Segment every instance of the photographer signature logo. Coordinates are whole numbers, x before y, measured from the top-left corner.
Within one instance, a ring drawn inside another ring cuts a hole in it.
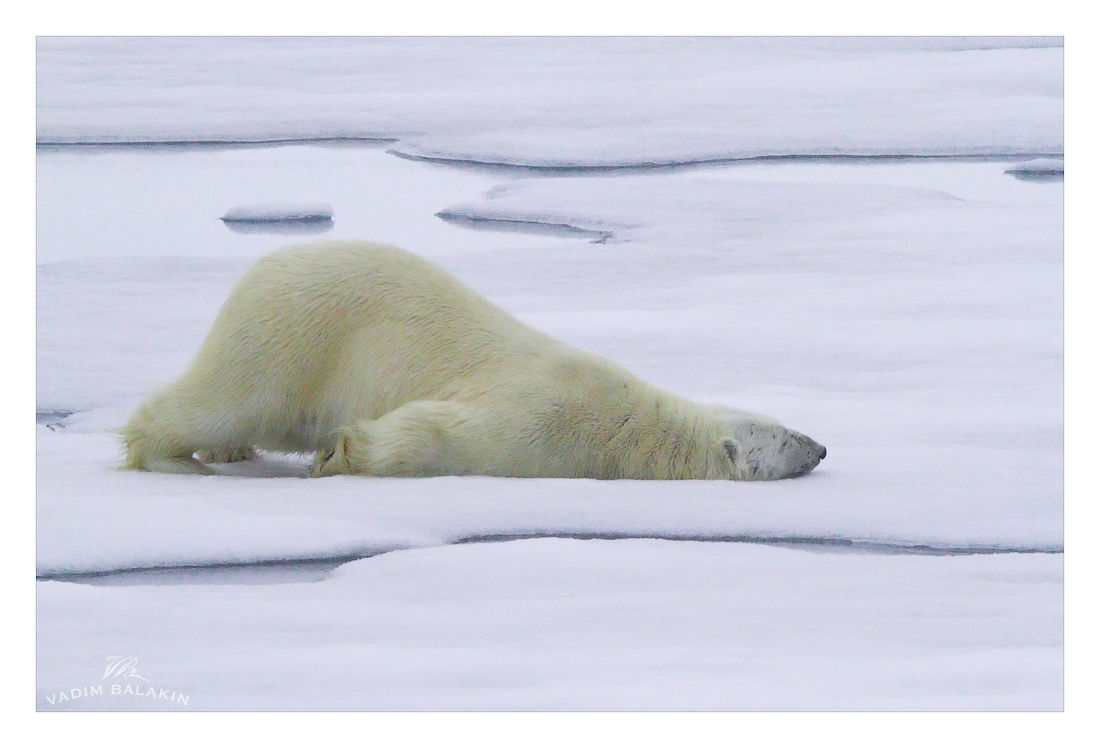
[[[114,655],[106,657],[107,665],[100,680],[111,682],[73,688],[45,695],[46,700],[52,707],[81,699],[91,699],[101,697],[129,697],[155,700],[155,702],[144,701],[143,705],[151,706],[156,702],[167,702],[186,706],[191,697],[166,688],[159,688],[151,684],[149,679],[139,674],[137,669],[138,661],[136,657]]]
[[[142,680],[149,680],[137,674],[136,670],[137,658],[133,657],[107,656],[108,665],[102,678],[104,680],[113,676],[132,678],[130,677],[138,678]]]

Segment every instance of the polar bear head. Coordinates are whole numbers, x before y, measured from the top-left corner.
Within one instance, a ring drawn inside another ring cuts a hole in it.
[[[813,470],[826,455],[826,448],[805,435],[789,429],[770,417],[722,406],[714,406],[714,415],[718,422],[720,443],[733,467],[732,478],[736,480],[773,480],[800,476]]]

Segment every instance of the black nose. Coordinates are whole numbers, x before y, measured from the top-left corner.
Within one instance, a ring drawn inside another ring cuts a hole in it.
[[[819,460],[823,460],[826,456],[827,452],[827,449],[823,446],[822,446],[820,455]]]

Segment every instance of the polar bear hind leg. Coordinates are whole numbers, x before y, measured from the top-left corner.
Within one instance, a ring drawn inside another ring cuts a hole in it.
[[[398,477],[426,477],[446,475],[459,475],[482,472],[480,466],[478,428],[471,428],[474,412],[465,404],[447,401],[414,401],[401,406],[375,420],[365,420],[342,430],[334,452],[318,454],[310,474],[315,477],[354,473]]]

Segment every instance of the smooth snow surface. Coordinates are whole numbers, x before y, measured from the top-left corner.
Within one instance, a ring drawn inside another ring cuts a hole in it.
[[[633,709],[1060,710],[1062,703],[1062,182],[1020,180],[1003,172],[1025,156],[1061,154],[1062,50],[1049,40],[531,39],[40,39],[38,49],[40,141],[262,140],[375,136],[403,155],[335,142],[273,146],[39,147],[37,192],[37,568],[40,576],[131,571],[38,585],[38,709],[62,709]],[[120,471],[117,429],[143,396],[183,372],[236,279],[261,255],[297,239],[231,231],[219,218],[235,206],[313,206],[322,201],[336,218],[324,236],[393,242],[437,262],[526,322],[681,395],[766,413],[826,445],[829,457],[808,477],[771,483],[516,480],[461,476],[419,480],[305,477],[309,456],[265,455],[203,478]],[[990,155],[984,160],[898,159],[746,162],[695,168],[653,168],[653,164],[732,156],[814,153]],[[426,156],[530,165],[626,165],[624,169],[455,168],[418,159]],[[103,676],[108,656],[136,657],[136,676]]]
[[[38,42],[38,142],[257,141],[302,138],[390,138],[399,153],[420,157],[550,166],[667,163],[791,154],[1046,155],[1061,154],[1063,53],[1060,38],[915,38],[478,38],[40,38]]]
[[[44,581],[39,588],[39,707],[72,709],[629,710],[891,710],[1058,709],[1061,705],[1061,620],[1049,613],[1062,605],[1062,558],[1017,555],[971,558],[832,556],[766,548],[652,540],[590,541],[549,539],[405,551],[347,564],[318,584],[97,587]],[[137,678],[102,678],[107,654],[137,657]],[[104,693],[50,705],[61,691],[104,684]],[[174,692],[189,698],[186,705],[165,698]]]

